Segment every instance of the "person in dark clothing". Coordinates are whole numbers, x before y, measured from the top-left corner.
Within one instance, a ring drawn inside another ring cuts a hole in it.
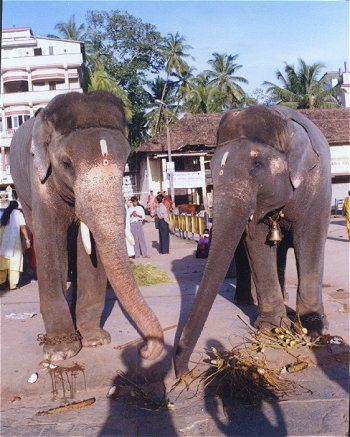
[[[169,211],[163,203],[164,196],[161,194],[159,194],[156,199],[157,199],[156,213],[157,219],[157,224],[159,232],[159,247],[160,245],[159,251],[161,254],[165,254],[169,253],[169,244],[170,240],[169,235]]]
[[[209,235],[209,229],[205,229],[203,234],[199,240],[196,251],[196,258],[208,258],[209,250],[210,246]]]

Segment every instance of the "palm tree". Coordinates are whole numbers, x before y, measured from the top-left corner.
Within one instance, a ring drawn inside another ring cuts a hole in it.
[[[278,70],[276,74],[277,79],[281,82],[281,86],[275,84],[270,82],[264,82],[263,85],[268,86],[267,91],[271,94],[274,101],[281,105],[293,107],[299,109],[317,108],[334,107],[339,106],[336,97],[339,92],[338,88],[326,88],[327,78],[325,77],[318,79],[319,74],[325,66],[321,63],[315,63],[308,66],[303,59],[299,59],[299,69],[298,70],[292,65],[286,63],[285,68],[285,76]]]
[[[181,105],[184,106],[188,100],[191,92],[191,80],[193,77],[193,73],[194,69],[193,67],[189,67],[180,73],[173,72],[172,76],[177,79],[175,83],[176,89],[176,95],[177,101],[175,111],[174,110],[175,115],[178,114]]]
[[[209,80],[209,83],[216,87],[222,94],[227,96],[224,105],[225,109],[229,109],[237,105],[245,97],[245,93],[237,82],[248,84],[248,81],[243,77],[235,75],[237,71],[242,68],[242,65],[236,64],[235,62],[239,54],[233,55],[221,54],[216,52],[212,53],[213,59],[208,60],[208,64],[213,68],[205,71]]]
[[[132,117],[132,105],[130,101],[126,92],[122,88],[118,86],[113,78],[106,72],[104,64],[102,63],[95,62],[93,71],[90,71],[89,76],[90,82],[88,88],[89,92],[98,90],[107,91],[112,93],[118,97],[123,103],[126,117],[129,122]]]
[[[75,21],[75,15],[72,15],[68,22],[60,22],[55,25],[55,29],[60,33],[63,39],[79,41],[84,41],[86,36],[85,29],[85,25],[83,24],[77,25]],[[55,35],[48,35],[48,37],[61,38]]]
[[[158,75],[153,82],[149,83],[150,90],[149,97],[150,103],[149,107],[150,109],[146,115],[147,125],[149,134],[152,136],[166,127],[167,122],[170,123],[177,119],[173,109],[175,105],[174,104],[173,96],[176,84],[175,82],[169,81],[166,89],[166,93],[164,96],[164,100],[161,100],[163,93],[165,82],[165,80]],[[162,101],[167,105],[161,112],[159,118],[159,102]]]
[[[191,112],[195,113],[199,113],[220,112],[222,109],[223,101],[223,97],[221,93],[218,89],[208,82],[208,78],[206,73],[202,73],[197,76],[191,79],[190,85],[191,89],[188,100],[186,104],[186,108]]]
[[[166,61],[165,69],[166,73],[166,78],[161,98],[160,100],[164,102],[164,98],[166,94],[166,89],[169,81],[169,77],[174,73],[181,74],[190,67],[188,65],[184,59],[190,56],[186,51],[192,48],[191,46],[185,44],[185,36],[180,36],[178,32],[174,35],[169,32],[165,45],[164,49]],[[161,117],[161,113],[164,105],[160,105],[158,113],[157,132],[159,128],[159,121]]]

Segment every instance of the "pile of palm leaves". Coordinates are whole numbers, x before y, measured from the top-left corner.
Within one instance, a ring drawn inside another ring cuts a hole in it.
[[[270,330],[266,329],[259,330],[250,328],[248,334],[244,337],[244,342],[228,351],[219,351],[212,346],[211,351],[212,358],[210,362],[211,366],[198,376],[193,376],[193,370],[190,374],[193,380],[188,384],[184,377],[177,382],[174,387],[185,381],[187,391],[193,382],[203,383],[205,388],[213,388],[216,394],[223,395],[248,403],[258,403],[265,399],[276,399],[296,393],[302,387],[295,380],[282,376],[285,374],[298,372],[307,368],[309,363],[307,357],[298,353],[296,349],[319,347],[333,342],[338,345],[344,341],[339,337],[331,337],[326,340],[321,336],[312,341],[307,337],[308,331],[298,323],[293,323],[291,328],[281,326]],[[284,353],[283,360],[288,362],[283,364],[280,355],[280,366],[274,366],[269,357],[274,349]]]
[[[172,278],[165,272],[161,270],[153,265],[149,263],[132,263],[131,268],[136,281],[139,286],[146,286],[153,285],[161,283],[166,283],[175,282],[173,278]]]

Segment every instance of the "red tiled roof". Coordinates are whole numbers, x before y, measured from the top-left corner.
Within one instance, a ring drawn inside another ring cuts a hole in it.
[[[223,113],[197,114],[193,114],[189,113],[174,124],[170,125],[171,149],[177,151],[186,146],[204,145],[209,146],[215,146],[218,126]],[[318,126],[325,136],[330,144],[346,143],[350,143],[350,109],[346,108],[337,108],[333,109],[319,109],[299,110]],[[166,135],[166,130],[163,131],[140,146],[136,152],[167,152]]]

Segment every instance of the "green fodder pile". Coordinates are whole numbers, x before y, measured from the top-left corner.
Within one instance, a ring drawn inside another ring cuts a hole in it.
[[[157,284],[162,283],[172,283],[176,281],[172,278],[165,272],[160,269],[149,263],[132,263],[131,268],[136,281],[139,286],[148,286]]]

